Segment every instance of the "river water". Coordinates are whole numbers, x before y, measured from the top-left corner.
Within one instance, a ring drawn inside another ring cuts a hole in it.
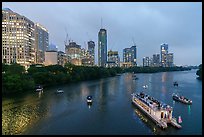
[[[91,81],[88,81],[77,83],[46,89],[41,93],[34,92],[23,96],[17,96],[10,98],[3,98],[2,105],[2,134],[18,134],[53,135],[57,134],[66,135],[82,134],[119,135],[150,135],[154,134],[165,135],[202,135],[202,81],[196,80],[196,70],[189,71],[164,72],[149,74],[137,74],[138,80],[132,80],[132,73],[126,73],[118,76]],[[171,126],[164,130],[162,130],[155,125],[151,120],[133,105],[131,103],[131,93],[143,91],[157,99],[173,107],[173,116],[177,117],[181,115],[182,121],[182,129],[177,129]],[[173,101],[171,96],[175,91],[193,100],[193,105],[187,105]],[[86,100],[87,95],[93,95],[93,103],[91,106],[87,105]],[[59,88],[64,90],[64,94],[55,94],[55,91]],[[179,85],[178,88],[173,86],[173,81],[177,81]],[[148,85],[148,89],[143,89],[142,85]]]

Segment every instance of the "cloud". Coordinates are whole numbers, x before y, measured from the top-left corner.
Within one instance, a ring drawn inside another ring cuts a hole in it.
[[[97,49],[98,33],[101,27],[101,17],[103,20],[103,27],[107,29],[108,37],[108,49],[117,50],[119,51],[121,60],[122,60],[122,49],[133,46],[132,37],[138,46],[138,58],[139,64],[142,64],[142,58],[145,56],[151,56],[155,53],[160,53],[160,44],[165,42],[169,44],[169,51],[174,53],[175,55],[174,59],[176,64],[190,65],[192,64],[196,65],[202,62],[202,18],[202,4],[197,2],[195,3],[164,3],[120,2],[115,3],[111,2],[106,3],[102,2],[81,2],[73,3],[75,2],[59,3],[17,3],[13,2],[11,3],[3,3],[3,7],[9,7],[14,11],[23,15],[36,22],[39,22],[49,30],[50,38],[50,42],[55,43],[59,48],[59,49],[64,51],[64,41],[66,37],[66,29],[71,39],[75,41],[83,47],[86,45],[84,43],[91,39],[96,43],[96,56],[98,53]],[[189,56],[190,50],[191,52],[192,56]]]

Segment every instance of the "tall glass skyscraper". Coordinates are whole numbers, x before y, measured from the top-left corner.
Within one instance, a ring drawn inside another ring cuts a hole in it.
[[[99,33],[98,34],[98,65],[104,67],[105,67],[105,66],[107,62],[107,31],[104,29],[100,29]]]
[[[88,41],[88,51],[91,56],[91,61],[92,67],[95,63],[95,45],[94,41]]]
[[[168,57],[167,59],[168,51],[168,44],[163,43],[162,45],[161,43],[161,66],[163,67],[167,67],[167,61]]]
[[[45,53],[48,49],[49,41],[49,35],[48,31],[45,27],[38,23],[36,23],[35,26],[35,40],[36,46],[35,44],[36,48],[36,63],[41,64],[45,61]]]

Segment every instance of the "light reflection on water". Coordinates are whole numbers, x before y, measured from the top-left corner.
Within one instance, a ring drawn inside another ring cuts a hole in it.
[[[47,107],[44,107],[45,109],[40,108],[44,106],[38,102],[35,102],[35,103],[23,105],[21,106],[14,106],[13,104],[9,104],[6,106],[4,106],[4,110],[2,110],[2,135],[6,135],[21,134],[28,126],[33,124],[39,120],[40,118],[41,117],[47,114]]]
[[[194,133],[201,134],[202,128],[201,122],[202,120],[201,104],[202,98],[201,83],[198,83],[196,79],[191,78],[193,82],[189,84],[185,77],[189,77],[196,72],[190,72],[183,75],[183,72],[172,72],[167,73],[143,74],[137,74],[138,80],[132,80],[132,74],[126,74],[119,76],[92,81],[82,82],[66,85],[62,87],[47,89],[42,93],[32,93],[32,94],[19,99],[19,100],[15,98],[3,101],[2,112],[2,134],[80,134],[149,134],[192,134]],[[137,110],[131,104],[131,93],[143,91],[142,85],[148,85],[148,88],[144,92],[173,107],[173,116],[177,117],[181,115],[183,120],[182,129],[178,130],[170,126],[167,130],[161,131],[147,116],[140,114],[140,111],[134,112]],[[172,93],[178,89],[173,86],[173,80],[177,80],[179,84],[179,93],[184,94],[188,97],[193,100],[193,105],[189,106],[172,100]],[[86,95],[93,95],[93,105],[86,104]],[[62,94],[57,95],[53,93],[59,88],[62,88],[65,92]],[[181,74],[184,77],[180,77]],[[192,127],[197,127],[193,129]]]

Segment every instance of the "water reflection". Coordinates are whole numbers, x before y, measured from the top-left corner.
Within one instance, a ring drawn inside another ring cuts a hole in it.
[[[21,134],[24,131],[31,125],[35,123],[42,117],[46,115],[47,115],[48,109],[48,107],[44,104],[38,103],[40,102],[36,100],[36,102],[33,102],[29,104],[24,102],[21,102],[21,104],[16,105],[15,102],[12,103],[5,106],[4,105],[4,110],[2,110],[2,134],[5,135]],[[22,105],[22,104],[26,104],[27,105]]]
[[[38,97],[41,98],[42,94],[43,94],[43,90],[38,92]]]
[[[137,119],[138,116],[140,124],[141,122],[148,126],[151,130],[153,134],[158,135],[156,134],[161,134],[159,133],[163,131],[150,120],[152,119],[150,119],[142,112],[138,108],[134,108],[133,114],[133,118],[136,119]]]
[[[188,114],[191,115],[191,105],[188,105]]]

